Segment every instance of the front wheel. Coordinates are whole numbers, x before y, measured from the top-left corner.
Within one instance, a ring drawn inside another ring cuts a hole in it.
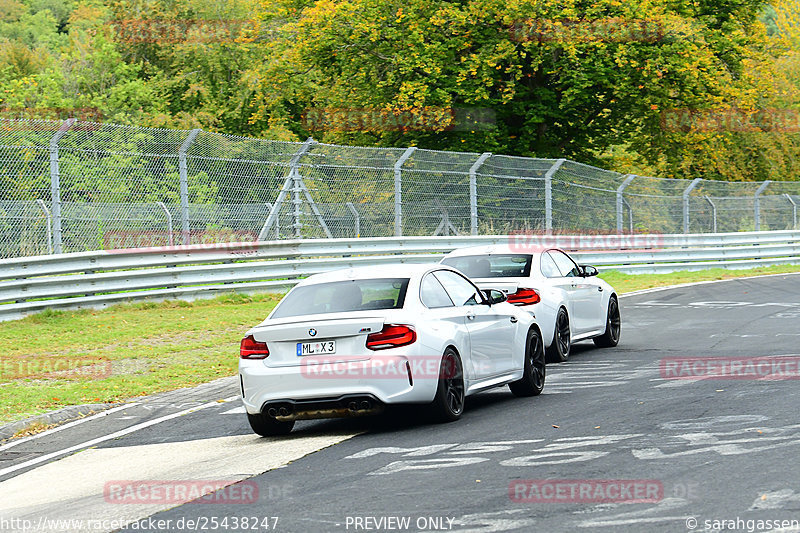
[[[597,347],[614,347],[618,345],[620,337],[621,327],[621,321],[619,307],[616,297],[612,297],[609,302],[606,325],[606,331],[602,336],[594,338],[593,341]]]
[[[571,348],[571,333],[569,321],[569,317],[566,310],[563,307],[559,309],[556,320],[554,337],[552,345],[547,350],[547,362],[567,362]]]
[[[546,370],[544,346],[539,331],[535,329],[531,329],[528,333],[526,344],[526,349],[523,376],[520,380],[510,383],[509,388],[514,395],[520,397],[526,397],[539,395],[543,390],[545,383]]]
[[[248,421],[253,431],[257,434],[265,437],[272,436],[286,435],[290,433],[294,425],[294,421],[279,421],[265,414],[261,413],[255,415],[247,413]]]
[[[465,400],[464,376],[461,359],[454,349],[448,348],[445,352],[441,361],[436,395],[431,405],[433,417],[440,422],[451,422],[459,419],[463,412]]]

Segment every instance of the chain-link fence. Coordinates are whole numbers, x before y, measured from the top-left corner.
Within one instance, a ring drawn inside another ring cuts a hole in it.
[[[328,145],[309,140],[300,144],[217,134],[196,130],[168,130],[74,121],[0,120],[0,257],[230,240],[410,235],[507,234],[516,231],[694,233],[797,228],[797,205],[800,201],[800,182],[732,182],[666,179],[620,174],[570,161],[404,148],[376,148]]]

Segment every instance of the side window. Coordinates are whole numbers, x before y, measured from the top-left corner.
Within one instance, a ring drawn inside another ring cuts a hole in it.
[[[451,271],[437,271],[434,274],[444,287],[453,302],[456,306],[476,305],[482,302],[482,297],[471,283],[461,276]]]
[[[541,262],[540,266],[542,274],[546,277],[549,278],[561,277],[561,274],[553,259],[550,254],[545,252],[541,256]]]
[[[423,278],[420,289],[420,298],[425,307],[432,308],[453,307],[453,303],[441,283],[432,274],[428,274]]]
[[[560,251],[553,250],[549,252],[564,277],[576,277],[580,276],[580,271],[577,265],[564,253]]]

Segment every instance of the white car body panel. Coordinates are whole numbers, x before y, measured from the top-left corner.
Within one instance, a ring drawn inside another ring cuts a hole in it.
[[[260,413],[266,403],[283,400],[297,401],[332,398],[355,394],[370,394],[385,404],[404,403],[428,403],[434,400],[438,383],[438,368],[446,348],[451,345],[458,351],[463,364],[466,394],[518,380],[523,376],[526,336],[530,327],[537,327],[535,318],[524,309],[505,303],[428,308],[420,300],[420,284],[423,277],[434,271],[457,271],[441,265],[388,265],[344,270],[315,275],[303,280],[293,289],[318,283],[375,278],[409,278],[404,308],[307,315],[272,319],[280,305],[263,322],[246,332],[260,342],[266,342],[271,354],[264,359],[240,359],[239,368],[245,408],[250,415]],[[404,324],[413,326],[417,334],[417,342],[404,346],[374,351],[365,346],[369,333],[380,331],[384,324]],[[407,373],[389,374],[380,377],[342,376],[314,373],[317,368],[344,368],[347,363],[366,365],[387,365],[393,368],[405,368],[406,361],[413,370],[411,384]],[[336,354],[320,356],[297,356],[297,342],[336,341]],[[429,376],[425,366],[435,371]]]

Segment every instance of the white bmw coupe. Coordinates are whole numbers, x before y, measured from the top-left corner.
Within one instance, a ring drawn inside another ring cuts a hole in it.
[[[572,343],[591,338],[598,347],[615,347],[620,340],[621,320],[617,294],[612,286],[597,277],[598,271],[594,266],[579,265],[564,251],[554,248],[525,251],[513,249],[507,245],[491,245],[457,249],[445,256],[440,263],[455,268],[467,275],[482,289],[495,289],[506,293],[508,301],[534,313],[541,328],[545,342],[548,362],[563,362],[568,359]]]
[[[296,420],[372,414],[381,411],[385,405],[403,403],[429,404],[434,416],[441,421],[456,421],[464,410],[465,397],[483,390],[508,384],[516,396],[533,396],[542,393],[545,380],[545,356],[541,332],[532,313],[506,302],[506,296],[500,291],[481,291],[459,271],[442,265],[416,265],[400,264],[343,270],[310,276],[294,287],[261,324],[249,330],[240,345],[239,375],[242,395],[250,425],[256,433],[264,436],[290,433]]]

